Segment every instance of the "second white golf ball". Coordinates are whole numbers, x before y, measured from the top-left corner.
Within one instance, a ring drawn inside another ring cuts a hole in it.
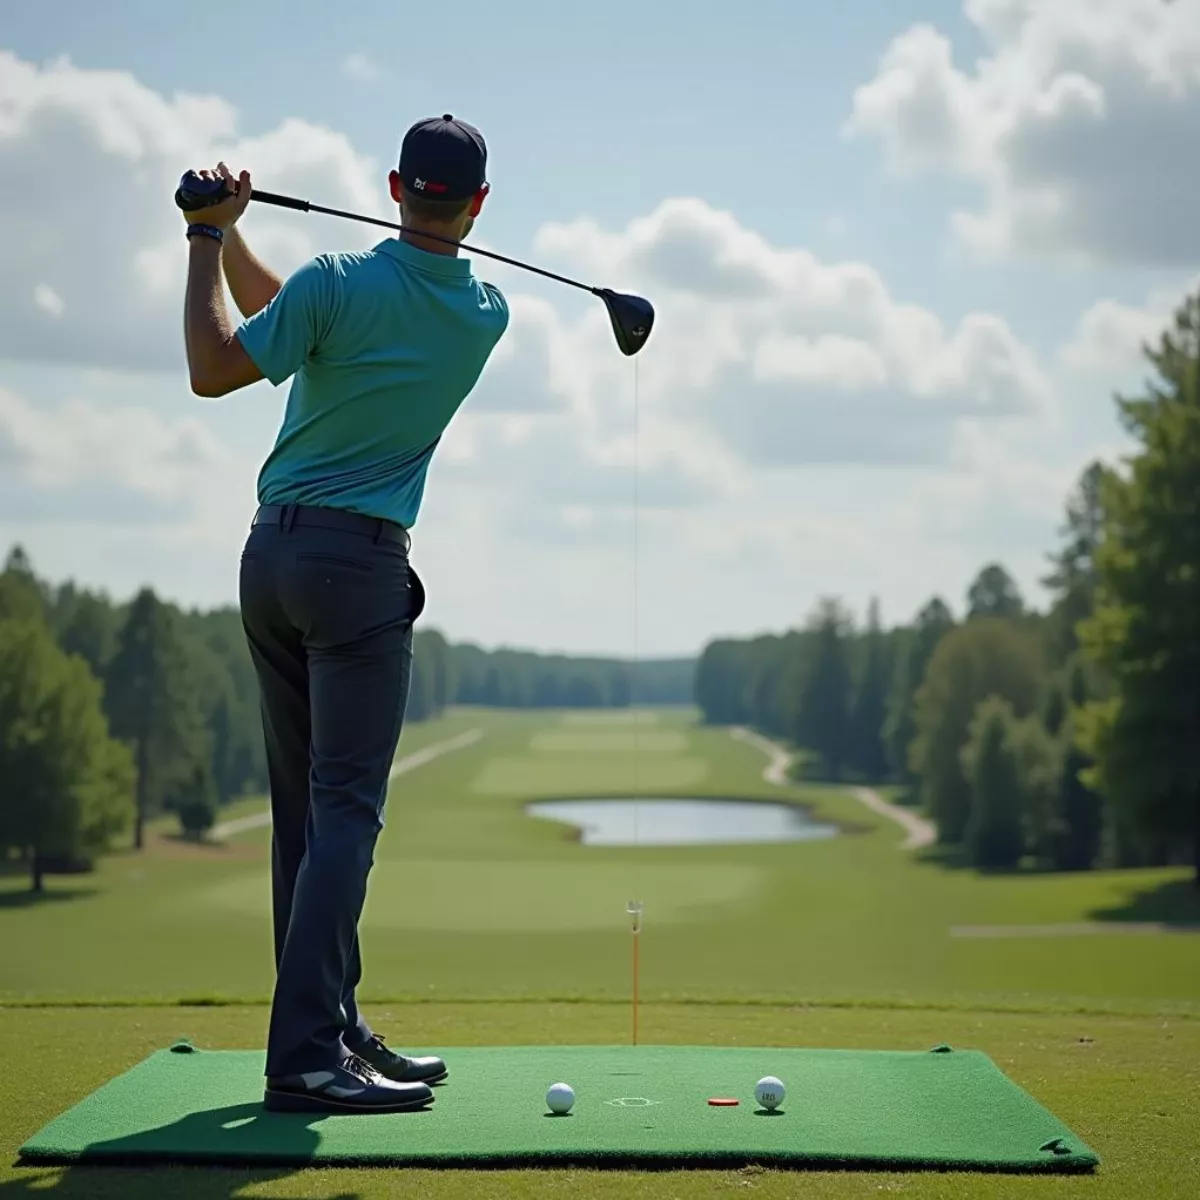
[[[575,1103],[575,1094],[573,1088],[565,1082],[559,1082],[550,1086],[546,1095],[546,1102],[548,1107],[553,1113],[562,1114],[568,1113]]]
[[[764,1110],[773,1111],[781,1105],[786,1095],[786,1089],[782,1081],[776,1077],[768,1076],[759,1080],[755,1087],[755,1097],[757,1102]]]

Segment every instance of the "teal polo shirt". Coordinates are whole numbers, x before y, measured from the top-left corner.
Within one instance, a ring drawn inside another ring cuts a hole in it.
[[[427,252],[393,237],[366,251],[318,255],[290,276],[270,303],[239,326],[235,334],[264,377],[277,387],[292,376],[283,423],[258,479],[258,503],[319,505],[385,518],[411,529],[418,516],[431,457],[445,429],[476,383],[510,319],[507,303],[497,288],[474,277],[469,259]]]

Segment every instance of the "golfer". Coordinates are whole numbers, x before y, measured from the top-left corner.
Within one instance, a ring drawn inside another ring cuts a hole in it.
[[[354,999],[362,968],[357,932],[409,690],[413,627],[424,607],[423,585],[409,562],[410,530],[417,518],[431,457],[451,419],[473,388],[508,323],[508,305],[496,287],[477,280],[456,247],[421,236],[425,232],[459,241],[469,233],[488,193],[485,141],[475,127],[448,115],[418,122],[407,133],[388,186],[409,231],[362,252],[319,255],[283,281],[255,259],[235,227],[252,194],[249,173],[234,177],[224,164],[200,175],[226,178],[235,195],[188,216],[189,264],[185,308],[186,349],[195,394],[218,397],[265,378],[276,386],[292,378],[281,430],[258,478],[258,506],[240,562],[241,615],[260,686],[273,827],[272,868],[276,980],[267,1043],[265,1105],[273,1111],[392,1112],[425,1108],[448,1071],[439,1057],[407,1057],[388,1048],[361,1015]],[[223,281],[246,320],[235,329],[226,310]]]

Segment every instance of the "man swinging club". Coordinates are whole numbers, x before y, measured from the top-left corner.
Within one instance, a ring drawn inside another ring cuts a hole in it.
[[[247,171],[235,179],[223,163],[204,180],[224,179],[234,195],[189,215],[185,337],[192,389],[197,395],[216,398],[265,378],[276,386],[293,376],[280,433],[259,475],[257,510],[241,557],[241,615],[260,686],[273,822],[272,865],[276,981],[267,1037],[265,1106],[273,1111],[392,1112],[426,1108],[448,1071],[440,1058],[403,1056],[389,1049],[361,1016],[354,997],[362,969],[357,931],[409,689],[413,626],[425,606],[424,587],[409,562],[409,531],[418,515],[431,456],[452,417],[470,393],[508,324],[508,306],[496,287],[478,280],[455,246],[420,236],[422,231],[457,242],[468,235],[488,193],[485,141],[475,128],[448,115],[418,122],[406,134],[389,189],[409,230],[364,252],[319,255],[282,282],[252,255],[235,227],[252,194]],[[224,302],[222,275],[245,320],[235,329]]]

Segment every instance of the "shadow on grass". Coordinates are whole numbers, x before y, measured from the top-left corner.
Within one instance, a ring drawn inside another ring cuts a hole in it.
[[[156,834],[157,839],[165,843],[203,850],[209,850],[215,853],[228,852],[229,844],[225,841],[213,839],[206,835],[202,836],[189,835],[176,831],[167,831]]]
[[[239,1200],[259,1193],[259,1186],[298,1174],[295,1169],[229,1169],[197,1166],[183,1167],[163,1167],[76,1166],[63,1168],[23,1168],[24,1174],[0,1183],[0,1196],[5,1200],[36,1200],[40,1197],[50,1200],[162,1200],[169,1196],[187,1200]],[[357,1190],[322,1193],[321,1200],[361,1200],[362,1193]],[[310,1184],[305,1191],[271,1193],[284,1200],[316,1197]]]
[[[1026,878],[1039,877],[1055,874],[1087,874],[1083,872],[1057,872],[1052,868],[1038,863],[1031,858],[1024,860],[1019,866],[1011,868],[981,867],[974,864],[968,858],[966,848],[960,845],[944,845],[936,843],[915,851],[914,857],[916,861],[954,871],[969,872],[984,878]]]
[[[318,1135],[305,1118],[265,1113],[260,1103],[244,1103],[195,1112],[162,1127],[124,1137],[89,1144],[87,1154],[104,1158],[100,1164],[58,1166],[38,1160],[37,1156],[19,1159],[15,1165],[23,1174],[0,1184],[1,1199],[44,1196],[64,1200],[160,1200],[169,1195],[189,1200],[232,1200],[245,1195],[248,1188],[295,1175],[312,1157],[318,1145]],[[248,1156],[261,1151],[295,1160],[293,1165],[245,1167]],[[332,1192],[325,1200],[358,1200],[359,1192]]]
[[[1091,910],[1088,915],[1092,920],[1118,922],[1153,922],[1171,926],[1200,928],[1200,891],[1189,878],[1166,882],[1132,893],[1124,903]]]
[[[72,888],[50,888],[39,893],[27,888],[17,890],[5,889],[0,891],[0,910],[33,908],[40,906],[90,898],[98,893],[100,889],[93,887],[76,887]]]

